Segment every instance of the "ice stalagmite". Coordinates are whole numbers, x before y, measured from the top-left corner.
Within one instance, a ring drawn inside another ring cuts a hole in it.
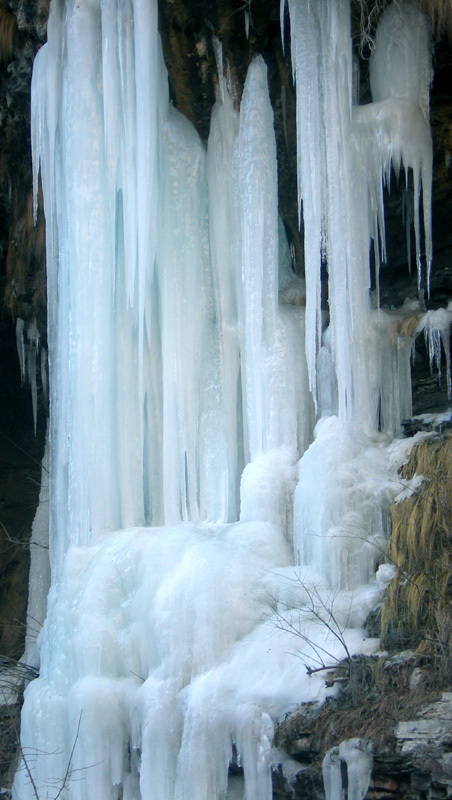
[[[347,776],[347,796],[352,800],[362,800],[367,792],[371,776],[372,758],[372,750],[370,741],[355,739],[345,740],[338,746],[327,752],[322,764],[324,780],[326,800],[340,800],[343,792],[343,785],[341,765],[345,768]]]
[[[295,302],[303,280],[292,273],[289,246],[278,214],[276,146],[265,62],[259,55],[250,63],[239,110],[222,69],[221,43],[215,42],[219,79],[207,150],[191,124],[171,105],[158,32],[156,0],[52,0],[47,42],[36,58],[33,80],[33,146],[35,199],[40,172],[46,217],[49,326],[51,582],[46,621],[38,641],[41,675],[28,686],[22,714],[22,765],[13,784],[16,799],[62,797],[68,800],[180,800],[271,799],[274,724],[299,703],[325,698],[322,668],[358,652],[374,652],[379,642],[367,639],[362,626],[390,577],[376,565],[385,542],[384,510],[400,489],[396,473],[411,444],[389,442],[409,404],[409,336],[393,337],[399,321],[369,305],[371,238],[384,250],[382,182],[390,161],[375,146],[387,87],[374,60],[378,99],[366,110],[352,109],[349,4],[343,0],[289,1],[297,109],[300,213],[305,224],[306,310]],[[425,242],[428,261],[428,147],[424,69],[416,97],[389,93],[392,106],[422,117],[409,150],[399,142],[403,162],[423,189]],[[363,791],[370,765],[353,744],[341,748],[358,796]],[[328,268],[330,322],[323,331],[321,264]],[[395,111],[386,118],[387,148],[398,146]],[[384,64],[389,43],[403,59],[384,26],[377,43]],[[243,779],[227,775],[232,757],[243,765]],[[424,324],[446,336],[446,322],[436,318]],[[32,600],[42,609],[37,578]],[[404,27],[412,19],[400,3]]]

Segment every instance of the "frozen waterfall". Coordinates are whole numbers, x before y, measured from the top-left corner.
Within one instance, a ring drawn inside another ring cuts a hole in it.
[[[391,576],[377,567],[385,540],[384,511],[401,488],[396,473],[412,442],[392,439],[411,407],[410,362],[413,328],[370,304],[370,245],[385,258],[383,183],[402,168],[413,176],[417,266],[429,272],[431,259],[430,204],[432,156],[427,104],[431,74],[428,30],[423,16],[402,1],[389,8],[381,23],[371,67],[374,103],[352,107],[352,59],[349,0],[289,1],[294,75],[297,93],[299,215],[305,226],[306,308],[285,301],[302,281],[291,272],[289,245],[278,217],[276,147],[265,63],[259,55],[250,64],[238,112],[221,71],[221,42],[215,45],[220,73],[207,150],[191,124],[169,103],[167,75],[159,42],[156,0],[51,0],[47,43],[36,56],[32,89],[32,133],[35,197],[41,174],[46,216],[50,385],[50,555],[52,576],[46,620],[39,639],[41,675],[27,687],[22,716],[22,762],[12,791],[18,800],[61,797],[67,800],[271,800],[271,766],[280,758],[271,745],[275,723],[300,703],[325,698],[324,672],[307,673],[358,652],[376,652],[379,641],[366,638],[363,626]],[[371,763],[357,746],[342,747],[360,799]],[[326,329],[319,288],[322,260],[328,265],[330,319]],[[234,749],[243,770],[243,781],[227,777]],[[443,319],[437,336],[449,334]]]

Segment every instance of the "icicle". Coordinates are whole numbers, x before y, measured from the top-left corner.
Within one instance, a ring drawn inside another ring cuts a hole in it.
[[[441,335],[439,330],[429,326],[424,329],[424,333],[426,346],[429,356],[430,368],[432,372],[435,365],[438,372],[438,379],[441,380]]]
[[[318,353],[317,362],[318,385],[319,405],[319,413],[321,417],[337,414],[337,382],[331,355],[330,335],[332,333],[328,327],[323,334],[322,345]]]
[[[47,597],[50,585],[49,540],[49,443],[47,438],[41,470],[41,485],[39,497],[39,504],[33,522],[30,543],[30,570],[28,588],[27,621],[25,652],[22,660],[27,664],[39,668],[39,650],[37,644],[37,640],[46,616],[47,602]]]
[[[283,54],[285,54],[285,12],[286,0],[280,0],[280,20],[281,42],[282,46]]]
[[[224,387],[224,425],[227,453],[227,471],[221,481],[225,486],[225,503],[224,518],[231,521],[238,518],[239,508],[238,496],[240,473],[244,459],[243,446],[243,432],[237,430],[237,414],[242,402],[239,382],[240,378],[239,311],[239,287],[238,262],[240,247],[238,236],[230,237],[229,230],[239,231],[240,223],[234,189],[234,155],[239,123],[239,114],[234,108],[233,98],[225,85],[221,47],[216,48],[216,52],[219,87],[217,91],[217,101],[212,112],[207,154],[207,175],[210,211],[209,217],[212,265],[216,302],[216,314],[220,331],[222,383]]]
[[[305,234],[306,317],[306,355],[308,366],[310,388],[316,404],[317,397],[315,363],[321,335],[321,314],[320,310],[321,294],[320,278],[321,274],[322,234],[322,163],[324,159],[324,139],[321,133],[320,100],[317,89],[319,85],[318,62],[318,49],[320,45],[320,33],[315,4],[308,6],[304,14],[296,3],[289,2],[291,24],[292,62],[297,94],[298,209],[301,223],[302,205]],[[281,19],[284,19],[285,0],[281,0]]]
[[[249,37],[250,19],[250,15],[248,10],[245,7],[244,11],[245,29],[246,40],[247,39],[248,41]]]
[[[374,103],[364,106],[354,106],[352,123],[350,119],[352,66],[347,28],[349,10],[346,2],[324,3],[317,0],[302,13],[296,2],[289,3],[292,38],[292,57],[297,91],[298,191],[300,214],[302,202],[305,234],[306,312],[306,350],[311,391],[317,400],[316,363],[321,338],[320,287],[322,257],[326,257],[328,267],[331,334],[331,349],[338,380],[339,413],[342,418],[359,418],[370,430],[378,424],[378,391],[366,375],[366,364],[378,358],[376,350],[370,351],[358,332],[368,326],[370,276],[368,269],[368,254],[370,239],[374,241],[377,290],[380,259],[386,261],[382,175],[389,184],[391,164],[397,172],[400,163],[412,168],[414,183],[414,217],[419,281],[421,274],[419,198],[422,189],[427,275],[431,265],[431,176],[432,154],[430,130],[427,120],[428,88],[431,77],[429,34],[424,16],[405,3],[392,5],[383,17],[371,63]],[[400,68],[386,73],[388,59]],[[412,70],[415,74],[414,89],[409,82]]]
[[[277,287],[278,273],[278,220],[275,200],[276,178],[276,149],[273,128],[273,114],[268,94],[266,67],[262,57],[254,59],[249,69],[242,98],[238,139],[238,179],[242,236],[242,278],[243,340],[241,348],[243,369],[243,385],[250,455],[251,459],[272,446],[272,410],[269,406],[271,399],[267,392],[268,378],[262,371],[267,349],[272,346],[276,332]]]
[[[326,800],[341,800],[342,794],[342,781],[340,760],[339,753],[339,749],[337,746],[327,751],[322,763],[322,769],[325,794]]]
[[[373,759],[372,754],[372,741],[355,738],[341,742],[339,749],[339,757],[347,764],[348,786],[348,800],[362,800],[368,791],[371,776]]]
[[[33,320],[28,327],[27,332],[28,341],[29,339],[27,362],[27,372],[31,390],[34,427],[34,432],[36,436],[37,422],[37,358],[40,349],[39,345],[40,335],[35,320]]]
[[[212,36],[212,41],[216,63],[218,82],[220,88],[220,92],[221,100],[224,104],[225,100],[225,79],[224,74],[223,53],[223,49],[221,40],[217,36]]]
[[[26,373],[26,360],[24,338],[24,334],[25,324],[24,320],[18,317],[16,321],[16,344],[19,361],[21,377],[22,383],[25,379]]]
[[[35,319],[27,327],[24,320],[17,318],[16,323],[16,343],[19,361],[22,384],[27,377],[31,389],[34,430],[36,436],[37,422],[37,358],[41,349],[39,344],[40,336]],[[27,335],[28,345],[25,345],[25,334]]]
[[[448,307],[426,312],[421,318],[417,327],[417,332],[424,331],[426,347],[429,357],[430,368],[431,372],[436,368],[439,382],[441,379],[441,371],[442,351],[444,350],[446,361],[446,381],[448,397],[450,401],[452,389],[451,382],[450,331],[452,323],[452,303],[449,303]]]

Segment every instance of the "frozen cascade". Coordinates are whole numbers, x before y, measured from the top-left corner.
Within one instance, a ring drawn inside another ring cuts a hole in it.
[[[362,626],[392,575],[377,566],[385,540],[384,510],[401,489],[397,473],[413,442],[390,440],[410,406],[410,335],[396,318],[369,305],[369,246],[382,235],[382,207],[374,205],[377,180],[383,180],[382,153],[375,151],[379,103],[386,103],[386,88],[358,124],[351,108],[352,67],[348,1],[289,2],[298,103],[299,189],[306,229],[306,283],[291,274],[289,246],[278,218],[276,150],[265,63],[259,56],[251,63],[237,112],[222,68],[220,43],[215,45],[220,76],[207,151],[189,122],[168,101],[167,77],[159,42],[156,0],[52,0],[47,43],[37,55],[33,77],[33,149],[35,192],[41,172],[46,220],[49,326],[50,449],[50,553],[52,577],[45,623],[37,642],[42,672],[26,689],[21,731],[24,761],[15,778],[14,794],[20,800],[60,796],[69,800],[183,800],[270,799],[274,723],[300,702],[323,700],[326,690],[321,672],[310,675],[302,668],[336,663],[348,653],[376,651],[379,642],[367,639]],[[356,772],[356,799],[363,791],[367,767],[354,743],[340,745],[350,773]],[[330,326],[322,332],[319,266],[325,257],[329,268]],[[421,156],[424,205],[428,181],[425,137],[418,146],[413,135],[413,154],[401,158],[413,171]],[[227,779],[233,744],[244,768],[244,792]],[[391,93],[389,100],[403,110],[405,102],[425,119],[425,94],[404,97]],[[446,317],[424,319],[446,341]],[[32,601],[43,609],[39,577],[35,574]],[[356,152],[372,163],[368,171],[357,170]]]
[[[422,189],[427,275],[431,265],[431,195],[432,147],[428,116],[429,90],[432,72],[428,23],[425,17],[408,3],[393,3],[384,14],[376,36],[376,45],[370,66],[373,104],[352,107],[352,59],[348,1],[330,3],[326,0],[313,0],[305,10],[294,0],[288,0],[291,21],[292,59],[297,95],[298,197],[305,233],[306,311],[306,349],[310,387],[317,397],[317,356],[321,343],[321,262],[327,260],[331,334],[331,351],[337,375],[339,412],[340,419],[354,419],[374,431],[381,412],[387,430],[396,431],[400,418],[392,418],[381,394],[380,376],[365,366],[379,359],[374,341],[366,341],[361,332],[371,326],[369,252],[372,240],[375,248],[377,280],[380,259],[385,259],[383,183],[389,184],[391,165],[398,175],[401,164],[413,173],[416,258],[420,285],[421,275],[421,238],[419,212],[419,197]],[[281,0],[282,15],[286,0]]]

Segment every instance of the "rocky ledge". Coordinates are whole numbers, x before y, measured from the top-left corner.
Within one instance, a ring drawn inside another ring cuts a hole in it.
[[[438,665],[430,658],[408,651],[392,657],[362,657],[354,659],[349,685],[337,696],[328,700],[322,705],[305,705],[287,717],[276,732],[275,743],[281,754],[281,761],[273,776],[274,797],[283,800],[318,800],[325,797],[325,762],[336,758],[342,800],[358,800],[356,777],[351,770],[354,759],[348,759],[347,754],[351,751],[371,753],[366,800],[446,800],[452,797],[452,691],[442,691],[435,686],[439,681]],[[329,800],[339,800],[332,790]]]

